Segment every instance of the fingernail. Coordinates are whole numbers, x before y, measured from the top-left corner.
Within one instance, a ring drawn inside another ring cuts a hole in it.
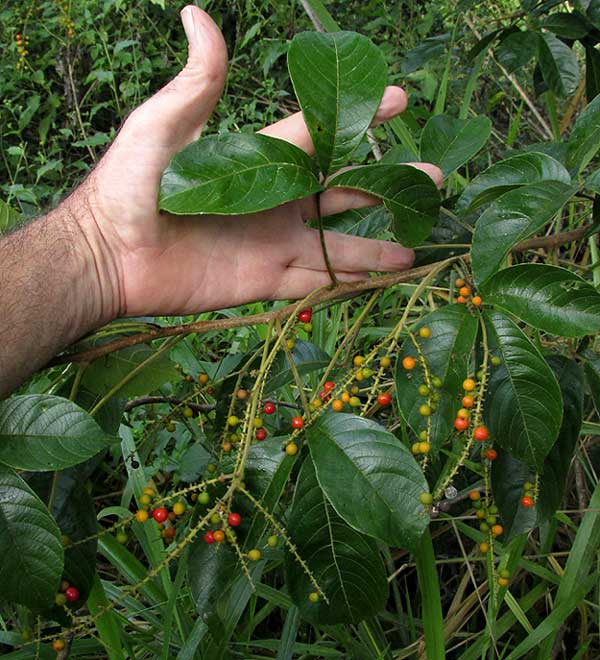
[[[197,49],[200,45],[200,34],[196,24],[193,7],[188,5],[181,12],[180,16],[189,45]]]
[[[409,268],[413,265],[415,258],[415,254],[414,250],[397,245],[395,245],[390,255],[390,269],[399,270]]]

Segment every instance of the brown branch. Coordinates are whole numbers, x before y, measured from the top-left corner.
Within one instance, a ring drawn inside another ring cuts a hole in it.
[[[48,366],[72,362],[79,363],[92,361],[118,350],[158,339],[175,336],[224,330],[253,325],[264,324],[276,320],[282,321],[298,311],[298,304],[294,303],[276,310],[247,316],[205,321],[159,328],[153,328],[144,333],[127,336],[106,344],[78,352],[58,356],[51,361]],[[316,290],[306,298],[304,303],[307,307],[334,300],[350,299],[368,291],[379,289],[386,289],[395,285],[421,279],[439,266],[441,262],[437,262],[398,273],[389,274],[354,282],[341,283],[335,288],[327,287]],[[578,229],[551,236],[528,239],[514,246],[511,252],[523,252],[531,249],[544,248],[553,248],[583,238],[592,226],[587,225]],[[470,261],[470,255],[465,253],[446,260],[448,265],[460,259],[466,262]]]
[[[206,413],[215,409],[215,405],[211,404],[197,404],[193,402],[185,402],[174,397],[158,396],[146,396],[131,400],[125,405],[125,412],[128,412],[134,408],[140,406],[153,404],[168,403],[176,406],[184,404],[197,413]]]

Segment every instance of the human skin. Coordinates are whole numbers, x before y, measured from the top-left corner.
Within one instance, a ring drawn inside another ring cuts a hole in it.
[[[182,21],[189,44],[188,63],[174,80],[130,114],[108,151],[84,182],[53,211],[0,241],[0,398],[10,392],[65,347],[96,328],[120,316],[188,314],[234,306],[251,301],[300,298],[329,282],[317,231],[304,223],[316,214],[314,196],[256,214],[239,216],[174,216],[157,211],[157,197],[161,174],[175,152],[199,137],[222,92],[227,70],[227,50],[219,29],[205,12],[192,5],[182,10]],[[414,253],[398,244],[326,232],[326,242],[330,261],[340,282],[364,279],[370,271],[400,271],[413,265]],[[313,146],[300,112],[267,127],[260,132],[289,141],[312,154]],[[321,195],[321,212],[326,215],[373,204],[378,201],[357,191],[334,189]],[[373,123],[386,121],[405,110],[407,99],[403,89],[388,86]],[[415,163],[441,185],[442,173],[433,165]]]

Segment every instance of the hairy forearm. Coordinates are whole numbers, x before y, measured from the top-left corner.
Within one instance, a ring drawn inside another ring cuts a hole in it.
[[[81,188],[52,212],[10,235],[0,239],[0,398],[4,397],[61,350],[91,330],[111,320],[119,311],[118,275],[102,237],[96,226],[94,215],[84,192]]]

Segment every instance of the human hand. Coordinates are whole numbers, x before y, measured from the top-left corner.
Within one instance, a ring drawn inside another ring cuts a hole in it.
[[[307,227],[304,221],[316,215],[314,196],[270,210],[246,216],[173,216],[156,210],[160,176],[174,153],[198,138],[220,96],[227,72],[227,50],[219,29],[205,12],[192,5],[182,11],[182,20],[189,44],[188,64],[175,79],[129,115],[115,141],[77,194],[83,195],[87,216],[80,223],[94,252],[103,304],[110,307],[112,315],[186,314],[227,307],[255,300],[299,298],[330,282],[316,230]],[[340,281],[364,279],[370,271],[399,271],[411,266],[415,254],[399,244],[325,232],[329,258]],[[312,154],[312,142],[300,112],[260,131],[288,141]],[[376,199],[356,191],[335,189],[321,194],[321,211],[325,215],[378,203]],[[374,122],[389,120],[406,108],[406,94],[398,87],[387,87]],[[441,172],[434,165],[415,164],[441,185]]]

